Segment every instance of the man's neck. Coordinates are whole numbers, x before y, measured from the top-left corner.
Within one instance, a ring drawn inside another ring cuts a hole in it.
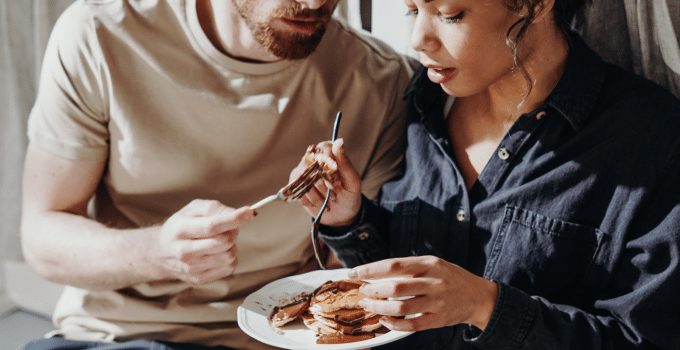
[[[239,60],[251,62],[272,62],[281,60],[281,58],[275,56],[260,45],[255,38],[251,30],[245,21],[241,16],[231,0],[214,1],[208,0],[197,0],[196,2],[199,21],[204,32],[214,46],[220,51],[226,55]]]

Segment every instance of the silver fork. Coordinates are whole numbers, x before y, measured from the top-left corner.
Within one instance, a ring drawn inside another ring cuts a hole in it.
[[[315,184],[319,180],[323,177],[323,166],[317,162],[314,162],[307,166],[297,178],[279,190],[276,194],[268,196],[250,206],[252,209],[256,210],[266,205],[275,201],[279,201],[288,202],[298,200],[308,192]],[[337,138],[339,123],[342,116],[342,112],[338,112],[335,120],[332,137],[333,142]],[[317,218],[322,214],[325,209],[326,204],[325,202]],[[330,191],[327,192],[327,198]]]
[[[282,201],[286,202],[298,200],[311,189],[317,181],[323,177],[323,168],[321,164],[314,162],[305,168],[302,174],[293,181],[282,188],[275,194],[264,198],[256,203],[250,206],[252,209],[256,210],[267,204],[277,201]]]
[[[325,261],[327,257],[325,255],[318,236],[319,235],[320,221],[328,205],[331,195],[331,190],[329,187],[326,192],[324,201],[316,216],[312,218],[312,226],[310,236],[315,257],[319,266],[322,270],[326,269]],[[342,118],[342,112],[338,112],[335,119],[331,140],[332,142],[336,141],[338,135],[340,122]]]

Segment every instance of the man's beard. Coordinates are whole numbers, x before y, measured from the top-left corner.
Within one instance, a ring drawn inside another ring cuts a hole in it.
[[[268,18],[266,22],[254,22],[251,17],[252,9],[254,5],[252,1],[244,0],[233,0],[234,5],[238,10],[241,16],[249,27],[258,43],[271,53],[280,58],[287,59],[301,59],[307,57],[312,54],[320,42],[326,30],[326,25],[330,19],[332,10],[325,7],[315,10],[304,8],[299,4],[294,2],[291,7],[283,8],[275,10]],[[275,20],[284,18],[301,18],[313,20],[319,23],[318,28],[310,34],[303,34],[295,32],[282,30],[277,30],[273,28],[272,24]]]

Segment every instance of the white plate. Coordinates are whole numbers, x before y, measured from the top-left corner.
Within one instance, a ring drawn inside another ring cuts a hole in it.
[[[237,315],[238,325],[246,334],[263,343],[273,346],[286,349],[305,349],[338,350],[365,349],[392,342],[407,336],[413,332],[390,331],[368,340],[341,344],[316,344],[316,337],[313,331],[309,329],[298,319],[278,330],[273,328],[268,319],[274,307],[290,300],[302,292],[310,292],[320,285],[330,280],[348,279],[347,273],[350,269],[338,269],[336,270],[319,270],[280,279],[267,284],[257,291],[249,295],[238,308]]]

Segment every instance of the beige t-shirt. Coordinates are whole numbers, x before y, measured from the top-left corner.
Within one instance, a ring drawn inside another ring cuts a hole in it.
[[[112,227],[131,228],[159,224],[194,198],[216,199],[234,208],[251,204],[286,184],[290,170],[296,165],[308,145],[330,138],[333,120],[338,109],[345,113],[339,135],[345,138],[348,155],[362,176],[365,195],[375,196],[381,184],[398,173],[403,145],[405,106],[401,97],[411,72],[408,62],[385,45],[332,20],[318,49],[309,59],[261,64],[241,62],[221,54],[210,42],[200,27],[194,0],[143,1],[83,0],[75,2],[57,22],[46,51],[38,97],[28,122],[31,143],[64,159],[107,159],[107,167],[96,195],[94,218]],[[95,292],[66,287],[53,317],[59,333],[69,338],[104,340],[146,338],[246,348],[244,336],[235,328],[236,308],[245,296],[271,280],[300,271],[312,258],[309,217],[298,204],[272,204],[260,210],[256,220],[241,228],[238,240],[238,268],[233,276],[207,285],[195,286],[173,281],[150,282],[115,291]]]

